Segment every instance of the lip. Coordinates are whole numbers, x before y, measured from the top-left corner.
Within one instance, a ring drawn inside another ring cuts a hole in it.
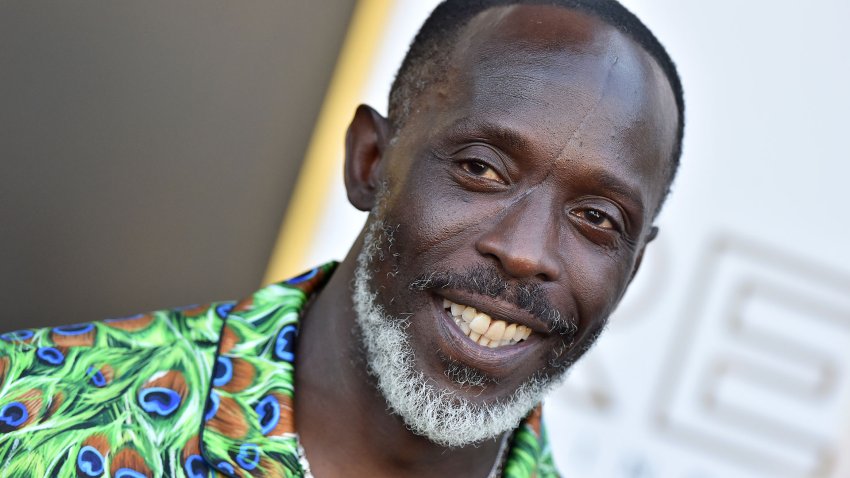
[[[469,339],[454,322],[450,314],[441,306],[444,298],[452,299],[446,296],[434,294],[432,302],[434,313],[438,317],[437,328],[444,341],[436,345],[442,353],[451,359],[471,366],[493,377],[499,378],[509,376],[517,369],[528,363],[537,352],[537,345],[542,339],[541,335],[536,331],[525,340],[513,345],[509,345],[493,348],[480,345]],[[512,317],[507,319],[525,326],[525,322],[518,322]],[[460,298],[457,302],[475,306],[470,302],[463,302]],[[484,312],[489,314],[483,307]]]

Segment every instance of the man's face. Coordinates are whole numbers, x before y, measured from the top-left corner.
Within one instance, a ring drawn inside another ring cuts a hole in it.
[[[654,214],[663,197],[676,127],[676,108],[670,86],[653,60],[634,42],[595,18],[558,7],[523,6],[489,10],[472,20],[457,43],[446,79],[425,89],[384,158],[382,168],[387,189],[371,221],[381,221],[382,260],[374,259],[368,264],[375,301],[392,320],[406,320],[406,333],[416,370],[438,389],[472,404],[493,404],[508,399],[519,387],[533,379],[553,380],[591,346],[628,285],[650,234]],[[502,338],[482,341],[472,324]],[[466,318],[452,314],[456,313],[470,307]]]

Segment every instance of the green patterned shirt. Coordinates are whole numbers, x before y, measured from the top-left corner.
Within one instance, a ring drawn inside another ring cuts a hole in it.
[[[0,477],[103,477],[126,478],[231,476],[236,477],[303,477],[298,455],[293,413],[294,344],[297,338],[299,318],[307,300],[323,286],[337,264],[331,262],[298,277],[263,288],[244,301],[215,303],[82,324],[0,334]],[[502,474],[508,478],[557,477],[540,422],[539,406],[514,432]]]

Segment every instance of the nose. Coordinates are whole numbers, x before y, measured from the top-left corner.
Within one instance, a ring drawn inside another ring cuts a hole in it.
[[[543,204],[533,202],[529,196],[512,205],[490,223],[476,242],[476,249],[480,254],[491,257],[499,263],[506,274],[518,279],[537,277],[544,281],[554,281],[560,278],[562,271],[558,251],[559,246],[558,221],[554,219],[550,208]]]

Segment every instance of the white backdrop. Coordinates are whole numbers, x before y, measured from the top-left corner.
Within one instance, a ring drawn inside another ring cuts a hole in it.
[[[644,267],[604,336],[547,404],[546,419],[559,468],[569,477],[649,478],[850,477],[846,456],[850,451],[850,255],[847,251],[850,161],[846,146],[850,96],[849,1],[628,0],[623,3],[641,17],[664,43],[680,69],[686,93],[687,125],[682,168],[672,196],[660,218],[661,235],[648,252]],[[437,1],[398,0],[363,100],[385,113],[389,85],[411,38]],[[347,204],[340,175],[320,224],[319,235],[304,265],[344,256],[365,217]]]

